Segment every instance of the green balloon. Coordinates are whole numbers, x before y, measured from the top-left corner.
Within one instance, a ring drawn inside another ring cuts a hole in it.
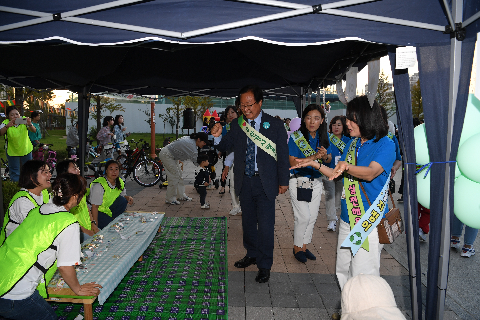
[[[426,164],[430,162],[428,151],[428,146],[426,137],[425,126],[426,125],[422,124],[414,128],[415,151],[416,155],[416,161],[417,163],[422,165]]]
[[[480,197],[478,196],[480,193],[480,183],[475,182],[469,179],[462,175],[455,180],[454,189],[454,212],[458,219],[463,223],[468,226],[476,229],[480,229]]]
[[[480,120],[480,100],[473,94],[469,94],[463,126],[460,140],[459,145],[460,146],[470,138],[480,132],[480,128],[479,128],[478,124]]]
[[[425,170],[416,175],[417,183],[417,201],[424,207],[428,209],[430,209],[430,171],[424,179],[425,174]]]
[[[462,174],[469,179],[476,182],[480,182],[480,170],[478,170],[478,162],[477,162],[480,157],[480,133],[477,133],[464,142],[460,147],[457,156],[457,163]]]

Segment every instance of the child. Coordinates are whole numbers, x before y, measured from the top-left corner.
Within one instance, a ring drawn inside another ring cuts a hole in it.
[[[204,154],[200,154],[197,159],[197,161],[201,168],[197,175],[195,179],[194,186],[200,195],[201,209],[210,209],[209,204],[205,202],[206,194],[206,188],[210,182],[209,170],[208,169],[209,164],[208,155]]]

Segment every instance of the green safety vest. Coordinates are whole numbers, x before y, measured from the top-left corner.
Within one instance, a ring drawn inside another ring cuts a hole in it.
[[[33,151],[33,146],[29,138],[28,133],[28,129],[26,125],[18,125],[17,127],[13,126],[7,129],[5,136],[7,153],[10,156],[24,156],[28,154]],[[9,123],[9,119],[5,119],[2,123],[6,125]]]
[[[4,244],[0,248],[0,275],[0,298],[7,293],[18,283],[34,265],[44,273],[44,282],[39,284],[38,288],[41,295],[47,298],[47,292],[46,288],[56,269],[56,262],[47,270],[40,265],[37,261],[38,255],[49,248],[56,249],[53,245],[54,241],[61,232],[70,225],[78,222],[70,212],[63,211],[47,214],[41,214],[41,207],[36,207],[30,211],[28,215],[19,227],[6,239]]]
[[[91,221],[86,199],[91,191],[88,187],[86,193],[78,205],[72,208],[71,209],[70,211],[74,216],[80,224],[83,227],[88,230],[91,230]]]
[[[108,216],[112,217],[112,213],[110,209],[110,207],[113,203],[118,197],[124,189],[124,181],[120,178],[121,189],[113,188],[110,187],[105,177],[100,177],[96,179],[90,184],[90,189],[94,183],[100,183],[102,186],[104,190],[103,200],[101,205],[99,206],[98,210],[102,212],[107,214]]]
[[[11,222],[17,224],[17,223],[12,220],[11,221],[9,216],[10,212],[10,208],[13,204],[13,202],[19,198],[24,197],[28,198],[37,208],[39,206],[35,200],[29,193],[28,191],[20,190],[13,197],[10,202],[6,213],[5,214],[4,218],[3,225],[0,231],[0,244],[1,246],[4,242],[6,237],[6,228],[8,223]],[[48,203],[49,199],[49,195],[47,190],[45,189],[41,191],[41,192],[43,196],[43,203]]]

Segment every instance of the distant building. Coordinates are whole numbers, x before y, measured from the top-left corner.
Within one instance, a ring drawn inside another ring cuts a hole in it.
[[[419,74],[417,73],[415,73],[409,77],[410,88],[416,84],[419,79]]]

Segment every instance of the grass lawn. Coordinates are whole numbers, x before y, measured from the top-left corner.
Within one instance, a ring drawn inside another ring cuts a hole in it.
[[[49,130],[47,135],[43,137],[40,141],[45,144],[53,144],[53,148],[52,146],[51,149],[57,152],[57,160],[61,161],[67,157],[66,146],[66,134],[65,130]],[[175,140],[175,134],[155,134],[155,144],[157,148],[162,147],[164,139],[165,139],[169,136],[171,141]],[[151,133],[133,133],[126,139],[128,140],[133,139],[138,142],[140,139],[144,139],[146,141],[150,144],[151,138]],[[0,138],[0,157],[6,159],[5,148],[5,140]],[[96,142],[93,144],[96,145]],[[135,146],[131,146],[132,148]]]

